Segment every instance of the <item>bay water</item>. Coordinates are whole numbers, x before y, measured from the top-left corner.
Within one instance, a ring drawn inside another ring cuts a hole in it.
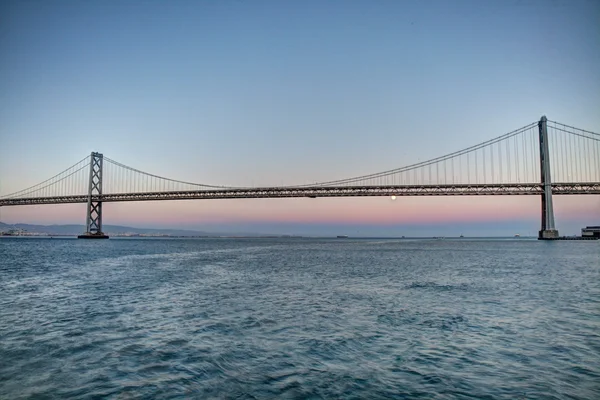
[[[232,398],[239,399],[293,398],[304,399],[357,398],[379,399],[600,399],[600,242],[548,242],[525,239],[351,239],[271,238],[121,239],[98,241],[39,238],[0,238],[0,399],[142,399]]]

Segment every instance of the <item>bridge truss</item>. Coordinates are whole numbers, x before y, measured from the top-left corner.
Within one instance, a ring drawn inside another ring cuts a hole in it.
[[[422,196],[486,196],[509,195],[541,195],[545,192],[543,185],[539,183],[515,184],[493,185],[482,184],[460,185],[382,186],[361,186],[331,187],[323,186],[254,188],[188,191],[105,194],[91,197],[94,202],[112,202],[143,201],[222,199],[260,198],[308,198],[333,197]],[[0,205],[6,206],[81,203],[87,203],[89,197],[85,195],[63,196],[11,199],[0,200]],[[551,187],[554,195],[571,195],[600,194],[600,183],[553,183]]]

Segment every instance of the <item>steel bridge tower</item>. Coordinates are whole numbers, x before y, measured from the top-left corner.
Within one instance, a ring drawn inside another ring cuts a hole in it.
[[[547,117],[543,115],[538,123],[539,133],[540,157],[541,181],[543,192],[541,196],[541,229],[538,238],[540,240],[551,240],[559,237],[558,231],[555,226],[552,197],[551,174],[550,168],[549,149],[547,129]]]
[[[102,187],[103,155],[92,151],[90,158],[90,171],[89,178],[88,201],[87,206],[86,231],[83,235],[79,235],[78,238],[87,239],[106,239],[109,237],[102,232],[102,200],[101,202]]]

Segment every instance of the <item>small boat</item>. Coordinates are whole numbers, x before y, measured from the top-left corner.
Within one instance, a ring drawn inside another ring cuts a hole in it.
[[[520,236],[520,234],[515,234],[514,236],[515,238],[519,238]]]

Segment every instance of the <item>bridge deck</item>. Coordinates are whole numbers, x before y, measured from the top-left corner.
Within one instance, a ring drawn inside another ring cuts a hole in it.
[[[94,197],[95,201],[109,202],[208,199],[267,198],[329,197],[402,196],[485,196],[508,195],[540,195],[544,192],[542,186],[539,182],[525,184],[465,184],[443,185],[393,185],[373,186],[275,187],[228,189],[189,191],[154,192],[102,194]],[[0,206],[9,206],[43,204],[84,203],[88,202],[88,195],[73,195],[71,196],[61,196],[0,199]],[[553,195],[579,195],[600,194],[600,181],[591,183],[555,183],[551,184]]]

